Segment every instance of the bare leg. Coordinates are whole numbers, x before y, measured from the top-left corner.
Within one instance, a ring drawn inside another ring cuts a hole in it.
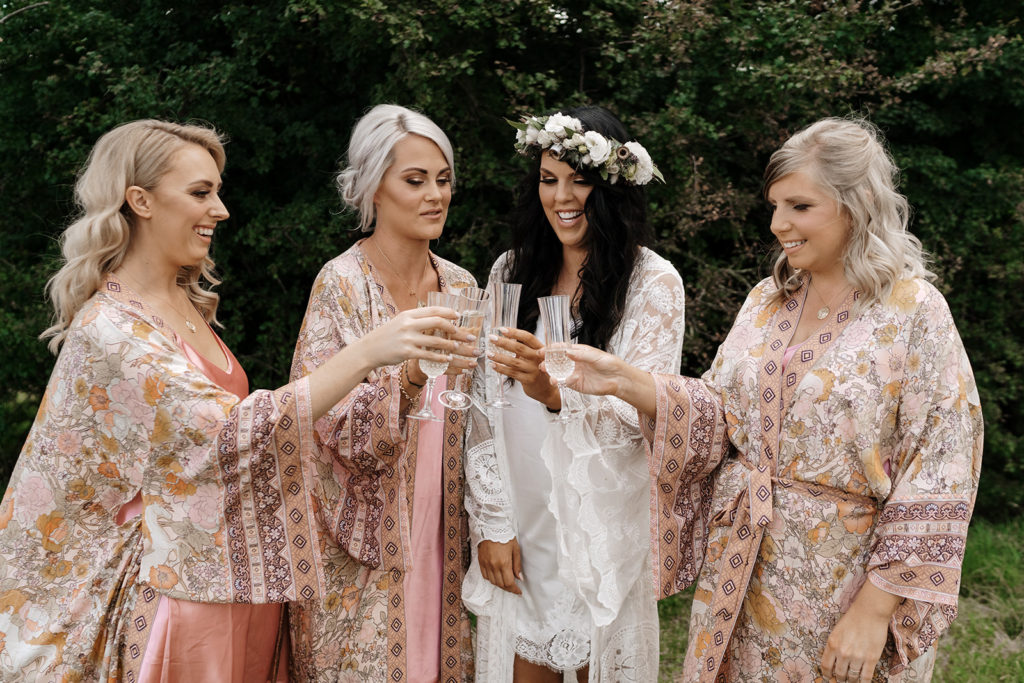
[[[563,674],[552,670],[547,667],[530,662],[521,658],[517,655],[514,662],[514,670],[513,679],[514,683],[562,683],[563,678]]]
[[[576,671],[576,675],[577,683],[587,683],[589,676],[589,665],[587,665]]]

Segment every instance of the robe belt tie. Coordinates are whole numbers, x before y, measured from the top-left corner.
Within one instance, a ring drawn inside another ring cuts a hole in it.
[[[709,607],[715,618],[710,634],[697,634],[698,638],[709,638],[702,653],[700,644],[695,651],[701,660],[700,682],[727,683],[727,675],[721,669],[743,600],[746,594],[758,550],[766,528],[772,521],[774,485],[814,498],[834,502],[850,502],[876,508],[878,502],[870,497],[846,492],[833,487],[785,478],[771,477],[767,467],[755,467],[743,458],[738,459],[749,471],[749,483],[738,492],[729,505],[710,520],[709,527],[731,526],[727,544],[719,561],[720,573]]]

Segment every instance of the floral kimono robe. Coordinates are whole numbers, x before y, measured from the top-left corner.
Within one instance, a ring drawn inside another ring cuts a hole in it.
[[[688,681],[820,681],[819,663],[828,636],[865,581],[903,598],[891,620],[888,643],[874,677],[874,681],[929,681],[937,639],[955,616],[965,539],[979,477],[982,448],[982,414],[971,368],[943,296],[923,279],[898,281],[890,298],[853,317],[854,292],[797,349],[785,368],[782,360],[803,308],[806,286],[781,305],[766,303],[775,286],[767,279],[753,290],[703,380],[657,376],[657,419],[644,424],[652,445],[654,539],[660,558],[655,577],[664,596],[689,584],[699,569],[683,677]]]
[[[158,316],[112,275],[76,316],[61,350],[37,416],[0,507],[0,677],[4,680],[136,680],[161,595],[201,603],[270,603],[322,596],[324,581],[310,494],[309,454],[315,449],[307,383],[304,379],[274,391],[256,391],[243,400],[209,381],[200,369],[190,363]],[[119,525],[117,512],[141,492],[142,514]]]
[[[528,539],[535,554],[554,553],[557,558],[543,560],[543,566],[557,565],[557,577],[535,576],[524,568],[523,596],[503,591],[484,579],[474,558],[464,585],[464,600],[477,617],[477,682],[511,683],[514,655],[563,671],[589,664],[590,681],[658,681],[659,636],[656,596],[651,579],[649,488],[646,449],[635,409],[617,398],[587,396],[565,389],[566,409],[577,414],[566,424],[545,413],[547,434],[539,455],[551,490],[516,491],[513,482],[532,487],[537,483],[519,473],[535,466],[525,453],[509,452],[506,425],[511,408],[483,408],[487,397],[496,391],[500,376],[488,367],[485,397],[483,381],[475,382],[475,404],[466,446],[467,500],[474,553],[481,540],[504,542],[519,536],[526,563]],[[668,261],[644,248],[633,276],[622,319],[609,344],[609,351],[638,366],[657,372],[678,372],[684,331],[684,290],[680,276]],[[544,529],[533,528],[525,541],[519,530],[534,498],[546,499],[553,522]],[[507,255],[492,266],[491,281],[503,281]],[[545,607],[539,621],[533,604]]]
[[[327,586],[325,600],[290,605],[293,678],[302,681],[406,681],[406,626],[403,576],[410,558],[418,422],[399,415],[401,364],[376,370],[335,409],[316,423],[318,521],[323,531]],[[294,357],[292,378],[304,377],[343,347],[392,318],[398,310],[358,244],[325,265],[314,283]],[[472,678],[472,652],[469,621],[461,600],[462,579],[469,559],[463,496],[463,413],[445,410],[442,519],[444,546],[443,568],[440,682],[462,682]],[[469,272],[432,255],[432,262],[445,292],[476,284]]]

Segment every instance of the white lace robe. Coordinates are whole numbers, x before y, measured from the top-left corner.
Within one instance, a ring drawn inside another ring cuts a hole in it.
[[[590,681],[657,681],[659,648],[658,618],[650,555],[650,481],[645,445],[634,408],[616,398],[586,396],[566,389],[566,405],[579,416],[565,425],[552,417],[540,455],[554,483],[547,502],[556,523],[549,540],[557,557],[559,579],[589,614],[589,640],[560,632],[559,608],[553,604],[547,629],[550,665],[585,657],[589,647]],[[495,587],[481,576],[475,550],[481,539],[505,543],[518,535],[515,501],[510,490],[509,466],[517,454],[507,452],[501,409],[483,407],[486,399],[495,393],[500,376],[488,367],[485,381],[476,381],[465,462],[468,487],[466,500],[474,559],[464,581],[463,600],[478,617],[476,680],[489,683],[511,682],[517,636],[535,639],[541,634],[517,634],[517,617],[524,606],[523,598]],[[684,329],[684,291],[680,276],[668,261],[645,248],[635,270],[622,319],[607,349],[635,366],[655,372],[678,372]],[[508,253],[499,258],[491,270],[490,281],[503,279]]]

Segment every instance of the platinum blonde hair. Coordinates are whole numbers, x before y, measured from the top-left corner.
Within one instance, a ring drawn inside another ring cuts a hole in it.
[[[897,191],[899,172],[877,128],[865,119],[823,118],[794,134],[771,156],[764,175],[764,195],[781,178],[798,171],[806,173],[839,204],[840,210],[850,218],[850,234],[843,256],[846,278],[862,294],[854,308],[857,312],[888,298],[895,283],[902,278],[921,277],[931,280],[936,276],[927,268],[927,257],[919,241],[908,229],[910,210],[906,197]],[[780,252],[774,264],[773,278],[778,289],[772,299],[780,303],[800,288],[803,272],[790,266],[785,254]]]
[[[347,165],[336,177],[336,183],[344,203],[359,213],[361,230],[369,233],[375,220],[375,210],[373,199],[386,171],[394,161],[393,151],[395,144],[409,134],[415,134],[432,141],[440,148],[451,170],[453,189],[455,184],[455,170],[453,148],[446,134],[431,120],[423,114],[401,106],[389,104],[381,104],[370,109],[355,125],[349,143],[347,155]]]
[[[183,125],[157,120],[138,120],[121,125],[104,134],[96,143],[78,176],[75,188],[75,201],[80,213],[61,235],[62,266],[47,282],[46,290],[54,308],[53,324],[39,336],[43,339],[49,338],[48,347],[55,354],[65,338],[73,318],[85,302],[97,291],[106,275],[120,266],[128,249],[137,218],[126,202],[126,190],[133,185],[152,191],[170,168],[175,152],[193,143],[209,151],[221,172],[226,161],[222,137],[213,129],[196,125]],[[219,295],[200,287],[201,278],[215,285],[220,283],[213,274],[214,262],[207,256],[200,265],[181,268],[176,280],[207,321],[215,324]]]

